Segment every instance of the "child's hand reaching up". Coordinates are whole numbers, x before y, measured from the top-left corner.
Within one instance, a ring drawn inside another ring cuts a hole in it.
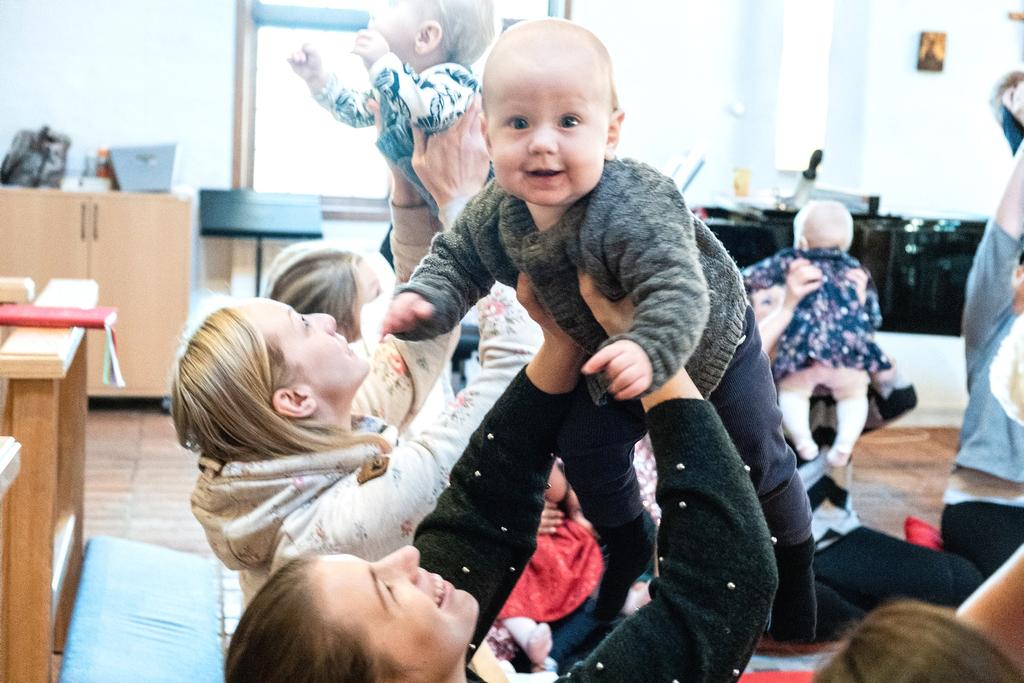
[[[414,328],[419,321],[426,320],[433,316],[434,306],[421,296],[412,292],[404,292],[397,295],[390,304],[382,323],[381,336],[408,331]]]
[[[624,338],[600,349],[582,366],[582,372],[589,375],[603,372],[609,382],[608,391],[618,400],[626,400],[638,397],[652,386],[653,368],[647,355],[637,343]]]
[[[363,59],[365,67],[368,69],[378,60],[390,51],[390,47],[387,41],[380,32],[370,29],[365,29],[358,32],[352,52]]]
[[[306,43],[298,50],[293,53],[287,60],[294,72],[305,81],[314,95],[320,92],[326,84],[327,80],[323,67],[322,57],[313,45]]]

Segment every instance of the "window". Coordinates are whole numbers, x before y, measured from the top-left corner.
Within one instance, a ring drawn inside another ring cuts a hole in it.
[[[780,66],[775,148],[776,166],[779,170],[804,170],[813,151],[824,147],[827,121],[829,62],[834,20],[834,0],[785,0],[782,55]]]
[[[332,217],[381,217],[386,213],[387,166],[375,147],[376,128],[354,129],[340,123],[314,101],[305,83],[293,73],[286,58],[304,43],[312,43],[323,56],[325,69],[336,73],[340,81],[368,88],[368,80],[362,61],[350,54],[356,32],[367,25],[370,15],[387,5],[388,0],[297,0],[283,4],[240,0],[239,95],[236,99],[236,124],[235,185],[270,192],[319,194],[325,197],[325,211]],[[552,0],[495,0],[502,27],[514,20],[565,14],[565,3]]]

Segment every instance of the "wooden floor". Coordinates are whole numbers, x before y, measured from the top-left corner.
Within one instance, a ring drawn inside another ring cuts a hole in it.
[[[85,535],[111,535],[153,543],[213,558],[200,527],[190,513],[189,494],[197,474],[196,457],[177,445],[170,417],[155,407],[139,409],[93,408],[88,417],[85,505]],[[854,460],[854,503],[863,523],[902,538],[903,519],[912,513],[937,526],[941,510],[942,493],[956,447],[957,431],[953,429],[903,429],[892,427],[865,436],[858,442]],[[224,570],[222,635],[233,633],[241,608],[241,597],[234,574]]]
[[[210,556],[203,532],[190,513],[188,498],[197,473],[195,456],[177,445],[170,417],[155,407],[142,409],[91,409],[88,422],[85,506],[85,535],[106,534],[149,542]],[[910,513],[937,525],[946,475],[951,467],[957,439],[956,429],[904,429],[892,427],[863,436],[858,442],[854,460],[854,502],[864,524],[901,536],[903,519]]]
[[[91,408],[87,424],[84,536],[107,535],[147,542],[208,557],[215,561],[201,528],[190,512],[189,497],[198,473],[196,456],[178,445],[170,417],[155,405],[134,409]],[[226,639],[233,631],[241,612],[242,601],[236,574],[220,566],[222,574],[221,615],[221,635]]]

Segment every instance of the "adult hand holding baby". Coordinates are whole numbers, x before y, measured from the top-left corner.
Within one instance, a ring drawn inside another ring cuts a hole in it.
[[[790,265],[786,277],[785,297],[782,306],[789,311],[794,310],[800,302],[808,295],[821,287],[823,275],[819,268],[811,264],[809,260],[803,258],[793,259]]]
[[[526,374],[539,389],[548,393],[567,393],[573,391],[577,383],[583,356],[582,350],[565,331],[561,329],[537,297],[530,279],[524,274],[520,273],[517,280],[516,291],[517,299],[530,316],[541,328],[544,340],[540,348],[526,368]]]
[[[469,200],[482,188],[487,179],[490,166],[480,118],[482,108],[478,95],[454,125],[445,131],[428,136],[419,128],[413,125],[414,150],[411,161],[414,171],[439,206],[439,217],[446,226],[450,226]]]
[[[650,388],[653,376],[653,368],[647,355],[637,343],[629,340],[620,340],[598,350],[583,366],[582,372],[589,375],[604,372],[609,383],[608,390],[617,400],[626,400],[634,398]],[[599,323],[610,337],[628,331],[632,326],[635,306],[627,296],[617,302],[607,299],[600,291],[591,276],[581,273],[579,279],[581,296]]]

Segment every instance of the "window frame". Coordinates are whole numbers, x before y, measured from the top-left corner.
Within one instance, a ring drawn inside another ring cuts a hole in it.
[[[232,187],[252,189],[254,174],[255,106],[257,31],[262,27],[300,28],[323,30],[354,31],[365,27],[369,18],[369,12],[359,10],[279,5],[265,3],[260,0],[236,0],[236,37],[234,127],[232,171]],[[387,198],[377,199],[337,196],[322,196],[323,216],[325,220],[390,220],[390,211]],[[571,17],[572,0],[548,0],[548,16]]]

